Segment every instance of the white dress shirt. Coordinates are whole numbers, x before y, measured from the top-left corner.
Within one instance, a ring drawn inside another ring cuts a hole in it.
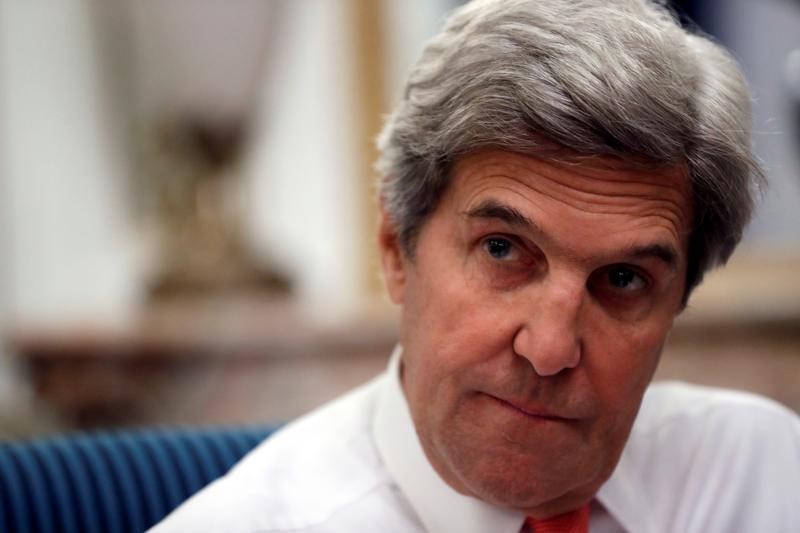
[[[370,532],[389,533],[518,533],[524,517],[518,512],[496,507],[458,493],[441,480],[426,458],[417,437],[399,381],[399,350],[393,355],[387,373],[289,425],[249,453],[231,472],[194,496],[153,529],[153,533],[202,532],[251,533],[259,532],[346,533]],[[614,475],[603,485],[591,506],[590,529],[592,533],[728,532],[749,531],[788,533],[800,532],[800,420],[795,414],[773,402],[753,395],[676,383],[661,383],[650,386]]]

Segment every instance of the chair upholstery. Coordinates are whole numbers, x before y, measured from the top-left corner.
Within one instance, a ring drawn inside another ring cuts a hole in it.
[[[142,532],[157,522],[191,495],[229,470],[231,466],[276,429],[267,426],[247,428],[180,428],[132,430],[68,435],[29,441],[0,443],[0,532],[91,533]]]

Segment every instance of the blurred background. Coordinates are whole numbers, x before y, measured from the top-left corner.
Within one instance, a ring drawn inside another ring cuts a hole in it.
[[[374,139],[414,60],[457,0],[0,0],[0,421],[0,439],[69,430],[146,425],[255,423],[290,419],[380,372],[396,339],[396,313],[382,293],[374,250]],[[800,2],[789,0],[707,0],[675,2],[681,13],[730,48],[743,65],[755,97],[755,144],[771,182],[758,216],[728,268],[710,275],[680,319],[665,351],[658,377],[756,390],[800,411]]]

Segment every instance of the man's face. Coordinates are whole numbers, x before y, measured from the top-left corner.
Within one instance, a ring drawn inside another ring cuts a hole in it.
[[[425,455],[443,479],[458,491],[498,505],[519,509],[537,517],[564,512],[588,500],[611,474],[617,462],[683,295],[689,225],[691,217],[687,180],[679,169],[646,171],[601,157],[574,164],[555,164],[507,152],[491,151],[469,155],[455,164],[451,184],[418,235],[413,260],[400,251],[391,222],[384,215],[379,236],[386,282],[392,299],[401,305],[402,383]]]

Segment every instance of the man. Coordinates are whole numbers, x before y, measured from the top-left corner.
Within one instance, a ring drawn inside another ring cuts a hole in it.
[[[800,531],[800,423],[795,415],[764,398],[679,384],[649,385],[672,322],[705,272],[729,258],[749,217],[760,176],[749,150],[749,95],[736,63],[717,44],[683,31],[664,7],[646,1],[475,0],[457,10],[427,47],[381,137],[381,213],[379,243],[388,295],[402,308],[400,343],[384,376],[290,425],[263,444],[228,475],[188,502],[154,531],[451,532],[587,531],[674,532]]]

